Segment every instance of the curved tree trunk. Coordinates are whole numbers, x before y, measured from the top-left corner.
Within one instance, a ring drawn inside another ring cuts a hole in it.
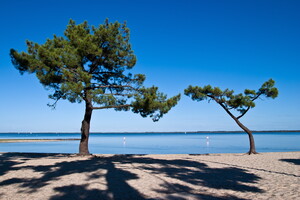
[[[239,118],[235,117],[222,103],[218,102],[219,101],[215,99],[216,103],[217,101],[221,107],[232,117],[239,126],[241,128],[247,133],[249,138],[250,148],[248,152],[249,156],[251,154],[257,154],[255,147],[254,137],[253,136],[252,132],[239,121]],[[241,118],[244,114],[240,116]]]
[[[79,147],[79,154],[82,155],[89,155],[88,142],[90,130],[90,124],[92,113],[93,110],[92,105],[90,101],[86,100],[86,106],[84,118],[82,122],[81,133],[81,139]]]
[[[250,147],[250,148],[248,152],[249,156],[251,154],[257,154],[255,146],[254,138],[252,132],[246,127],[236,118],[234,118],[235,122],[247,133],[249,137]]]

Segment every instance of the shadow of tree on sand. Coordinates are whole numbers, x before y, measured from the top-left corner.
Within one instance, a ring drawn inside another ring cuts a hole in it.
[[[161,194],[162,199],[186,199],[185,197],[173,196],[177,194],[188,194],[197,199],[243,199],[231,195],[225,196],[203,194],[201,191],[197,191],[188,185],[197,185],[217,189],[225,189],[243,192],[249,192],[262,193],[263,191],[257,187],[246,185],[248,183],[255,183],[261,178],[245,170],[236,167],[218,168],[210,168],[205,164],[198,161],[173,159],[168,160],[155,158],[150,158],[145,156],[123,155],[117,155],[109,157],[92,157],[82,160],[83,159],[58,162],[54,162],[50,165],[35,165],[17,166],[28,159],[49,158],[54,158],[65,157],[68,155],[50,154],[52,155],[38,154],[16,154],[4,153],[0,158],[0,175],[18,170],[28,168],[43,175],[38,178],[13,178],[4,180],[0,182],[0,187],[5,185],[16,184],[26,193],[33,193],[48,185],[53,181],[59,181],[62,176],[78,173],[83,173],[88,174],[86,183],[78,183],[74,182],[64,186],[53,188],[59,195],[52,196],[50,200],[67,199],[149,199],[135,188],[128,184],[128,180],[133,180],[141,178],[132,172],[128,168],[141,170],[147,174],[163,181],[155,191]],[[102,178],[105,181],[106,189],[94,188],[88,187],[91,181],[98,181]],[[162,177],[166,177],[174,179],[176,183],[168,182]],[[120,167],[120,165],[125,165],[128,167]],[[19,162],[15,162],[17,157]]]
[[[300,165],[300,159],[280,159],[280,161],[282,161],[292,163],[296,165]]]

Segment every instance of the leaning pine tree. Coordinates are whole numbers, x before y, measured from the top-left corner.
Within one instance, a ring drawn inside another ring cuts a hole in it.
[[[209,85],[203,87],[194,86],[196,87],[190,86],[184,91],[185,95],[186,95],[192,98],[192,100],[198,101],[209,100],[213,100],[223,108],[238,125],[241,128],[247,133],[249,137],[250,147],[248,154],[257,154],[255,147],[254,138],[252,132],[245,126],[240,122],[240,118],[242,118],[250,109],[255,107],[254,101],[263,96],[267,97],[276,98],[278,95],[278,89],[274,87],[275,83],[274,80],[270,79],[262,85],[258,91],[246,89],[242,95],[242,93],[235,95],[233,90],[226,89],[222,91],[219,87],[214,87],[214,88]],[[235,110],[238,111],[239,115],[235,116],[231,110]]]
[[[125,24],[116,23],[109,23],[107,19],[104,24],[97,27],[90,27],[87,22],[76,25],[74,20],[70,20],[62,38],[55,35],[53,39],[49,39],[43,44],[38,44],[27,40],[27,52],[19,52],[11,48],[10,54],[14,65],[22,74],[26,72],[35,74],[44,87],[54,92],[48,97],[54,100],[54,104],[48,105],[55,107],[58,100],[67,100],[73,103],[85,102],[85,113],[81,128],[81,139],[79,147],[79,153],[83,155],[89,154],[88,143],[91,117],[93,110],[114,108],[117,111],[126,111],[131,110],[135,113],[139,113],[144,117],[150,116],[154,122],[158,120],[172,108],[176,105],[180,98],[180,95],[167,99],[167,96],[159,92],[157,87],[153,86],[149,88],[143,87],[145,76],[141,74],[133,75],[125,71],[132,69],[136,63],[136,58],[129,42],[129,30]]]

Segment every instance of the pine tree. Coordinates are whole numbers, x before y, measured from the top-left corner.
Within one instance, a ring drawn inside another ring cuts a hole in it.
[[[172,108],[176,105],[180,98],[180,94],[168,99],[165,94],[158,92],[158,88],[154,86],[147,88],[143,86],[145,75],[141,74],[133,74],[126,72],[135,66],[136,62],[136,58],[129,42],[130,36],[130,31],[126,24],[117,22],[111,23],[107,20],[102,24],[97,27],[88,25],[88,22],[76,25],[75,21],[70,20],[63,37],[54,35],[53,39],[48,39],[44,44],[40,44],[30,41],[26,41],[27,47],[27,52],[18,52],[12,48],[10,52],[12,62],[21,74],[28,73],[36,75],[42,85],[47,89],[51,91],[49,98],[53,99],[54,103],[48,106],[55,107],[58,100],[67,100],[73,103],[85,102],[85,113],[81,128],[81,139],[79,147],[79,153],[83,155],[89,154],[88,143],[91,117],[94,110],[114,108],[117,111],[127,111],[131,110],[135,113],[140,113],[142,117],[150,116],[154,122],[158,120]]]
[[[253,135],[251,131],[245,126],[240,122],[240,118],[242,118],[250,109],[255,107],[254,101],[263,96],[268,97],[275,99],[278,95],[278,89],[274,87],[275,81],[271,79],[262,85],[258,91],[246,89],[242,95],[242,93],[235,95],[233,90],[226,89],[222,90],[218,87],[213,87],[209,85],[202,87],[194,86],[190,86],[184,91],[185,95],[189,96],[192,100],[199,101],[208,100],[208,101],[212,100],[221,106],[238,125],[241,128],[247,133],[249,137],[250,147],[248,154],[256,154],[255,144]],[[239,115],[235,116],[231,110],[235,110],[238,111]]]

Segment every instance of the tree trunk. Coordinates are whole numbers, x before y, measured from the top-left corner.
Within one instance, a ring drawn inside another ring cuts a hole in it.
[[[89,100],[86,100],[86,105],[84,118],[82,122],[81,133],[81,139],[79,147],[79,154],[82,155],[90,155],[88,147],[88,142],[90,130],[90,123],[93,109],[92,104]]]
[[[248,152],[249,156],[251,154],[257,154],[255,147],[254,138],[252,132],[240,122],[238,118],[233,115],[222,103],[222,102],[217,101],[219,100],[213,99],[217,102],[218,102],[221,107],[232,117],[239,126],[241,128],[247,133],[249,137],[250,147],[249,151]]]
[[[255,147],[255,144],[253,135],[251,131],[246,127],[236,118],[234,118],[235,122],[248,134],[250,144],[250,148],[248,152],[249,156],[251,154],[257,154]]]

